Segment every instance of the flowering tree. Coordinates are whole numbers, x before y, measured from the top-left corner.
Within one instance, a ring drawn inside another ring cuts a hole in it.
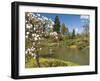
[[[39,56],[39,51],[43,50],[42,49],[41,45],[41,41],[45,40],[45,37],[51,33],[49,31],[53,32],[53,28],[54,22],[50,19],[46,18],[48,17],[41,16],[41,15],[37,13],[38,14],[34,13],[36,14],[28,12],[27,12],[25,14],[25,41],[26,39],[25,44],[26,45],[25,48],[26,55],[29,55],[33,57],[36,61],[37,66],[40,67]]]

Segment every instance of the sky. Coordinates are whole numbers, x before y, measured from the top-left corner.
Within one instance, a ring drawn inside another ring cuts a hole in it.
[[[38,13],[42,16],[44,16],[49,18],[54,21],[55,17],[58,16],[60,21],[60,26],[63,22],[69,30],[71,33],[73,30],[74,28],[76,33],[81,33],[83,30],[82,26],[85,22],[84,21],[90,18],[89,17],[88,15],[81,15],[67,14],[60,14],[46,13]]]

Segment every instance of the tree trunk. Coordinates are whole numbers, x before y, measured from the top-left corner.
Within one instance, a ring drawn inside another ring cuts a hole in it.
[[[39,56],[39,54],[37,54],[36,61],[38,67],[40,67]]]

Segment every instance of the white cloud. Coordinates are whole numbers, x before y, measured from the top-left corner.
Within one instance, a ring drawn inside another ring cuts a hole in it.
[[[89,19],[89,16],[87,15],[82,15],[81,14],[80,19]]]
[[[40,16],[40,14],[37,14],[37,16]]]

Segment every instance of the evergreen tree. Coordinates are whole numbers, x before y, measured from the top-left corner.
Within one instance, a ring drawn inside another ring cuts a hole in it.
[[[58,34],[60,31],[60,24],[59,17],[57,15],[55,18],[53,31],[56,31]]]
[[[73,29],[72,34],[72,39],[75,38],[75,29]]]

